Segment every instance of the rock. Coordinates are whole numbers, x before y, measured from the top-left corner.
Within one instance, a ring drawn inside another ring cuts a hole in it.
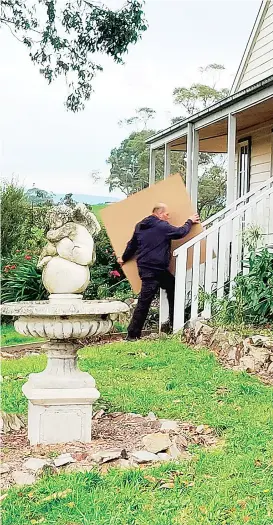
[[[201,323],[198,319],[195,324],[194,330],[195,336],[196,339],[201,332],[203,327],[203,323]]]
[[[269,340],[265,341],[263,346],[268,349],[273,351],[273,339],[267,339]]]
[[[148,451],[144,450],[140,450],[138,451],[134,451],[132,454],[132,459],[137,463],[144,463],[160,461],[157,455]]]
[[[181,452],[178,448],[175,442],[171,444],[171,445],[167,450],[167,454],[171,456],[172,459],[177,459],[181,456]]]
[[[70,453],[64,453],[58,456],[58,457],[54,459],[54,464],[57,468],[58,467],[65,465],[69,463],[74,463],[75,461],[71,455]]]
[[[255,346],[261,347],[263,346],[265,342],[267,342],[269,338],[265,336],[259,335],[255,335],[250,337],[250,342]]]
[[[187,451],[181,451],[179,458],[179,459],[184,460],[191,460],[193,456]]]
[[[124,459],[121,458],[118,463],[118,466],[122,469],[126,469],[131,468],[133,467],[133,463],[131,461]]]
[[[12,473],[12,477],[17,486],[32,485],[35,481],[35,475],[30,473],[28,473],[21,471],[15,471]]]
[[[94,421],[95,420],[103,418],[102,417],[105,413],[106,412],[102,409],[96,412],[95,413],[93,416]]]
[[[207,325],[208,324],[203,324],[202,329],[202,334],[206,336],[211,336],[213,332],[213,328]]]
[[[157,419],[156,415],[152,412],[149,412],[146,418],[147,420],[152,421],[156,421]]]
[[[253,357],[251,356],[245,356],[241,358],[239,364],[239,370],[248,371],[254,371],[255,369],[255,362]]]
[[[268,368],[267,371],[268,374],[273,375],[273,361]]]
[[[31,470],[35,472],[36,472],[41,469],[46,465],[48,464],[48,461],[38,458],[29,458],[28,460],[24,462],[22,468],[24,469]]]
[[[159,452],[164,451],[171,445],[171,442],[169,436],[170,435],[160,432],[156,433],[152,433],[147,435],[143,437],[142,441],[146,450],[149,452],[155,453]]]
[[[196,433],[201,434],[203,433],[205,429],[204,425],[200,425],[196,427]]]
[[[248,349],[249,353],[249,357],[250,356],[254,357],[255,365],[263,365],[269,358],[269,353],[266,349],[262,348],[259,348],[255,346],[249,345]]]
[[[13,354],[3,351],[1,351],[1,356],[4,358],[12,358],[14,357]]]
[[[157,456],[160,460],[161,461],[171,461],[172,459],[171,455],[167,453],[158,453]]]
[[[160,419],[161,425],[160,430],[163,431],[170,431],[168,430],[177,431],[175,432],[179,431],[179,427],[177,422],[174,420]]]
[[[0,475],[10,472],[10,470],[11,470],[9,465],[6,463],[2,463],[0,466]]]
[[[123,455],[125,451],[123,451],[120,449],[109,449],[107,450],[103,450],[91,455],[90,459],[96,462],[102,464],[119,458]]]

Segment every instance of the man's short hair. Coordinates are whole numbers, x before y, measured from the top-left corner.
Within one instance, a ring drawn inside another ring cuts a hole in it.
[[[153,214],[155,214],[165,210],[167,208],[166,204],[163,203],[159,203],[155,205],[152,211]]]

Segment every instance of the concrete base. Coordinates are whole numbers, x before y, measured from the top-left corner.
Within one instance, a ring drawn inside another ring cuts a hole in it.
[[[28,423],[28,437],[31,445],[42,444],[54,444],[71,442],[76,441],[88,443],[91,441],[92,407],[91,403],[87,404],[62,404],[50,405],[34,404],[29,400]],[[99,393],[94,389],[96,393],[96,397],[99,398]]]
[[[77,344],[69,342],[52,341],[43,346],[47,350],[48,358],[47,368],[42,372],[30,375],[28,381],[23,387],[23,392],[29,401],[28,422],[28,437],[31,445],[40,444],[51,444],[71,442],[75,441],[86,442],[91,442],[92,404],[101,396],[95,386],[95,380],[91,375],[78,369],[76,356]]]

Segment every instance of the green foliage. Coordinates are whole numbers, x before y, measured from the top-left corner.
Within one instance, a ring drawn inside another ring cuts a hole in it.
[[[33,187],[34,188],[28,189],[25,193],[25,194],[27,198],[32,204],[37,205],[52,205],[53,203],[54,194],[52,192],[48,192],[44,190]]]
[[[209,217],[224,208],[226,196],[226,178],[224,169],[220,166],[214,164],[206,169],[203,174],[199,177],[198,184],[198,211],[202,221],[206,220]]]
[[[3,266],[2,273],[2,282],[1,299],[3,303],[8,302],[39,300],[46,299],[48,294],[44,287],[42,282],[41,273],[37,268],[37,258],[27,254],[23,256],[14,257],[8,261],[5,258],[2,262]]]
[[[94,3],[83,0],[74,0],[70,1],[50,0],[38,3],[33,0],[26,3],[22,0],[2,0],[1,23],[7,25],[11,31],[29,50],[30,59],[38,66],[40,72],[49,83],[59,77],[65,78],[69,91],[66,106],[69,110],[76,111],[84,108],[85,101],[89,99],[92,91],[92,83],[97,71],[102,71],[102,67],[94,61],[95,56],[100,52],[112,57],[116,63],[122,63],[122,56],[127,53],[129,45],[137,42],[142,32],[147,30],[141,0],[127,0],[121,9],[113,10],[100,3]]]
[[[26,198],[23,187],[20,186],[17,181],[13,179],[10,181],[4,181],[1,190],[1,248],[2,256],[6,256],[11,253],[14,249],[24,247],[26,238],[25,231],[25,223],[28,219],[30,215],[31,209],[30,205]]]
[[[119,125],[123,126],[124,125],[131,126],[129,125],[138,124],[144,126],[144,129],[147,129],[147,125],[148,121],[154,118],[156,113],[152,108],[146,107],[140,107],[142,108],[138,108],[135,112],[135,115],[126,119],[119,121]]]
[[[121,190],[127,196],[148,186],[149,152],[149,150],[145,142],[155,131],[149,130],[143,130],[141,131],[132,133],[123,141],[119,147],[111,150],[110,156],[107,161],[111,165],[110,174],[106,182],[109,186],[110,192],[117,188]]]
[[[263,325],[272,324],[273,320],[273,253],[269,250],[265,248],[259,250],[250,252],[248,260],[244,262],[244,266],[248,268],[248,274],[241,273],[235,277],[231,299],[227,296],[219,300],[214,294],[208,295],[201,292],[200,297],[201,306],[206,301],[210,302],[212,306],[212,319],[215,324],[222,325]]]
[[[130,344],[123,342],[83,349],[80,353],[79,366],[94,376],[107,407],[112,407],[111,411],[133,412],[145,415],[151,410],[160,418],[174,419],[208,425],[214,429],[220,439],[216,447],[192,447],[193,460],[153,466],[142,469],[124,470],[113,468],[105,474],[98,474],[94,468],[91,472],[63,473],[52,476],[44,476],[30,487],[13,487],[3,501],[2,519],[3,525],[25,525],[44,519],[45,525],[147,525],[257,525],[272,525],[272,519],[273,389],[248,374],[224,369],[210,352],[203,350],[195,352],[174,339]],[[22,385],[29,373],[38,372],[44,369],[46,362],[45,356],[34,356],[15,360],[3,360],[2,373],[4,380],[2,385],[3,409],[9,412],[27,412],[27,402],[22,393]],[[67,498],[44,503],[43,498],[70,488]],[[173,488],[165,489],[160,488],[161,483],[171,481],[175,475]]]

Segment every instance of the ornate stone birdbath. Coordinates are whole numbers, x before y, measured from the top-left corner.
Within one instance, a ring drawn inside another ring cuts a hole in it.
[[[2,314],[17,317],[14,324],[16,331],[23,335],[28,335],[49,339],[42,347],[46,352],[48,357],[46,369],[42,373],[31,374],[23,387],[23,391],[29,402],[28,413],[28,436],[31,444],[50,444],[76,441],[91,442],[92,404],[101,396],[96,388],[94,379],[89,373],[80,371],[77,366],[77,350],[81,347],[80,340],[108,333],[111,329],[113,322],[120,314],[128,311],[128,305],[118,301],[96,301],[83,300],[81,293],[87,288],[90,278],[89,267],[94,263],[95,257],[94,244],[92,235],[101,229],[95,217],[84,205],[77,205],[74,209],[61,205],[51,209],[48,216],[50,229],[47,234],[48,243],[42,251],[38,265],[43,268],[43,282],[50,294],[48,301],[19,302],[3,304],[1,308]]]

